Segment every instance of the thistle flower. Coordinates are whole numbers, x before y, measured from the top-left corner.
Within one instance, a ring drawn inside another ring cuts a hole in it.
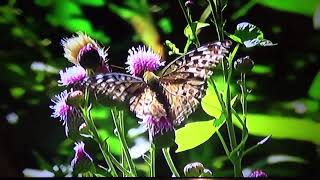
[[[154,71],[158,70],[159,67],[164,65],[164,62],[159,61],[161,60],[161,59],[160,55],[156,54],[152,51],[150,47],[148,49],[144,46],[140,46],[136,49],[133,47],[128,51],[129,53],[126,64],[128,65],[127,70],[132,75],[141,77],[145,71]]]
[[[161,134],[166,133],[166,132],[174,130],[174,127],[172,122],[167,118],[163,116],[159,118],[158,118],[151,116],[146,116],[140,124],[141,124],[149,130],[149,136],[151,141],[154,136],[160,133]]]
[[[68,99],[68,94],[67,90],[64,90],[64,91],[57,95],[52,99],[51,100],[54,104],[53,106],[49,106],[50,108],[54,110],[54,111],[51,116],[52,117],[56,118],[60,118],[60,121],[63,121],[63,124],[65,124],[68,118],[73,112],[74,108],[66,103],[67,97]]]
[[[75,152],[75,156],[73,160],[71,162],[71,167],[73,168],[74,172],[79,173],[84,173],[90,171],[94,169],[94,166],[92,158],[89,155],[84,149],[84,145],[85,145],[82,141],[78,143],[75,143],[76,146],[74,148]]]
[[[248,177],[267,177],[267,174],[261,170],[256,170],[252,172]]]
[[[60,76],[60,80],[58,80],[59,85],[62,86],[66,86],[74,84],[82,80],[86,77],[86,73],[85,69],[80,66],[76,66],[69,67],[63,70],[60,70],[59,72]]]
[[[76,65],[80,65],[85,68],[93,69],[94,71],[98,70],[103,72],[102,73],[111,71],[109,70],[107,63],[107,54],[108,56],[107,50],[105,50],[98,45],[93,39],[81,32],[78,32],[77,35],[70,38],[66,38],[61,41],[61,45],[63,46],[64,50],[64,57],[68,59],[68,60]]]
[[[66,136],[72,138],[70,139],[76,140],[80,138],[79,129],[79,128],[84,122],[84,120],[78,108],[71,105],[67,103],[68,101],[69,94],[66,89],[65,91],[64,91],[57,95],[52,99],[50,100],[55,104],[49,107],[54,110],[54,111],[51,116],[52,117],[56,118],[60,118],[60,121],[63,121],[63,125],[65,126],[65,132]],[[71,88],[71,93],[72,95],[73,91]]]

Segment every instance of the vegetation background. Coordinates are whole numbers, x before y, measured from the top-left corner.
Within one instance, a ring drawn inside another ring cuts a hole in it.
[[[28,0],[7,0],[0,3],[0,73],[1,88],[0,99],[0,176],[22,176],[25,168],[52,170],[55,164],[61,168],[55,175],[63,175],[60,164],[68,165],[73,157],[73,142],[66,139],[63,127],[59,121],[50,117],[50,99],[62,89],[57,86],[58,70],[72,65],[63,57],[63,49],[60,43],[61,38],[70,37],[78,31],[84,31],[109,49],[110,64],[124,67],[129,48],[145,43],[155,48],[163,48],[163,55],[168,62],[176,57],[168,56],[168,49],[164,45],[165,40],[169,40],[182,50],[187,40],[183,33],[186,23],[178,1],[134,0]],[[248,77],[248,85],[252,90],[248,105],[248,112],[266,115],[264,119],[274,119],[267,124],[261,123],[256,125],[257,132],[250,136],[248,144],[253,145],[269,134],[267,130],[273,128],[278,130],[268,142],[245,158],[242,167],[263,169],[270,176],[319,176],[320,152],[320,111],[320,62],[320,3],[316,0],[303,1],[295,0],[243,0],[231,0],[224,12],[224,17],[227,21],[225,31],[233,33],[238,23],[246,21],[256,25],[264,32],[265,37],[279,45],[266,48],[241,48],[238,56],[250,55],[256,65],[253,71]],[[232,176],[232,166],[226,159],[221,144],[216,136],[212,136],[207,142],[193,149],[175,154],[173,148],[172,153],[178,171],[182,172],[184,166],[190,162],[197,161],[201,162],[217,176]],[[113,134],[113,127],[108,110],[99,105],[95,110],[95,116],[101,133],[106,137],[110,136],[112,152],[119,155],[118,143]],[[156,176],[172,176],[160,150],[157,154]],[[209,18],[210,27],[203,28],[199,36],[200,42],[204,43],[217,40],[215,30]],[[207,0],[197,0],[191,8],[191,13],[194,20],[198,19],[207,6]],[[138,127],[137,120],[130,113],[125,120],[127,130]],[[97,147],[93,143],[86,146],[87,151],[93,154],[96,161],[102,161]],[[200,107],[188,122],[209,119]],[[128,134],[128,141],[131,146],[139,144]],[[138,158],[140,173],[144,175],[142,160]],[[226,128],[222,128],[221,133],[226,134]],[[281,121],[288,117],[288,121]],[[238,78],[235,74],[234,81]]]

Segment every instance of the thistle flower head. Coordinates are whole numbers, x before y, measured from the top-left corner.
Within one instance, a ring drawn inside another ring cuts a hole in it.
[[[80,66],[76,66],[69,67],[63,70],[60,70],[59,75],[60,73],[60,80],[58,80],[59,85],[62,86],[66,86],[74,84],[82,80],[86,77],[86,73],[85,69]]]
[[[105,73],[110,71],[108,66],[107,63],[107,54],[108,56],[107,50],[105,50],[98,45],[94,40],[85,34],[81,32],[78,32],[77,35],[70,38],[66,38],[61,41],[61,45],[63,46],[64,50],[64,57],[68,59],[68,60],[76,65],[80,65],[85,68],[89,68],[94,70],[95,72],[97,69],[104,70],[100,73]]]
[[[158,118],[151,116],[146,116],[141,123],[144,127],[146,127],[149,131],[150,136],[149,137],[151,138],[158,134],[158,133],[162,134],[174,129],[173,124],[169,119],[163,116],[159,118]]]
[[[252,172],[248,177],[267,177],[267,174],[261,170],[256,170]]]
[[[52,117],[56,118],[60,118],[60,121],[63,121],[63,124],[65,124],[68,118],[73,112],[73,110],[74,108],[66,103],[68,97],[68,93],[67,90],[64,90],[64,91],[57,95],[55,95],[53,99],[50,100],[55,104],[49,107],[54,110],[54,111],[51,116]]]
[[[75,143],[76,146],[74,148],[75,152],[75,156],[73,160],[71,162],[71,166],[76,173],[82,173],[87,172],[93,169],[94,167],[93,161],[92,159],[89,155],[84,149],[84,145],[86,145],[82,142],[78,142],[80,143]]]
[[[71,92],[72,95],[73,91],[72,88],[69,94],[66,90],[57,95],[52,99],[51,99],[54,104],[55,105],[49,106],[49,107],[54,110],[54,111],[51,116],[52,117],[56,118],[60,118],[60,121],[63,121],[63,125],[65,126],[65,132],[66,136],[72,138],[70,139],[76,140],[80,138],[79,129],[80,125],[84,123],[84,119],[81,115],[80,111],[77,107],[71,106],[68,102],[68,98]]]
[[[161,60],[161,59],[160,55],[156,54],[152,51],[150,47],[148,49],[144,46],[140,46],[136,49],[133,47],[128,51],[129,53],[126,64],[128,65],[127,70],[131,75],[142,77],[144,72],[147,71],[154,71],[158,70],[159,67],[164,65],[164,62],[159,61]]]
[[[89,44],[94,44],[94,46],[97,46],[96,42],[88,36],[85,34],[81,32],[78,32],[77,35],[70,38],[66,38],[61,40],[61,45],[63,46],[64,50],[64,57],[68,59],[68,60],[76,65],[79,65],[78,56],[80,52],[81,49]]]

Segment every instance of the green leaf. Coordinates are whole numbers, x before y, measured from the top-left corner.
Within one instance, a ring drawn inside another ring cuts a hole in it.
[[[311,97],[315,99],[320,100],[320,73],[319,71],[313,80],[309,89],[308,94]]]
[[[210,25],[209,23],[205,23],[194,21],[196,22],[191,23],[191,27],[190,28],[189,23],[184,30],[184,33],[187,38],[193,41],[195,38],[192,32],[192,30],[195,30],[195,32],[197,35],[200,31],[200,29],[206,27]]]
[[[107,108],[103,106],[94,106],[91,110],[91,115],[94,120],[104,120],[104,121],[109,118],[111,114],[110,112],[110,108]]]
[[[26,74],[25,70],[18,65],[16,64],[7,64],[7,69],[8,69],[13,72],[21,76],[25,76]]]
[[[300,14],[312,17],[315,11],[318,4],[319,4],[319,0],[308,0],[307,3],[305,1],[297,0],[280,0],[282,1],[276,0],[254,0],[261,5],[272,8],[273,9],[294,13]]]
[[[295,140],[308,141],[316,144],[320,144],[320,123],[315,122],[310,119],[302,118],[297,118],[284,116],[280,116],[260,114],[248,114],[247,119],[247,127],[250,134],[258,136],[265,136],[272,135],[272,138],[277,139],[291,139]],[[242,129],[242,125],[237,121],[232,121],[236,126]],[[237,117],[232,117],[235,118]]]
[[[171,42],[172,41],[166,40],[165,43],[168,48],[170,48],[169,55],[173,54],[177,54],[180,55],[181,54],[179,48],[175,47],[177,46]]]
[[[210,121],[202,121],[189,123],[184,126],[176,131],[176,137],[175,141],[178,146],[178,148],[176,151],[176,153],[188,150],[193,148],[205,142],[215,133],[218,128],[215,127],[211,124],[213,124],[213,120],[208,120]]]
[[[103,0],[75,0],[75,2],[82,5],[93,6],[97,7],[105,5],[105,1]]]
[[[228,33],[226,33],[231,39],[239,43],[243,44],[248,48],[256,46],[272,46],[277,44],[273,44],[270,40],[264,39],[264,37],[263,33],[259,28],[254,25],[247,22],[243,22],[238,24],[235,31],[233,35]]]
[[[261,74],[270,74],[272,72],[272,68],[268,66],[264,65],[255,64],[252,70],[252,73]]]
[[[215,92],[212,84],[210,83],[208,83],[208,86],[206,94],[201,101],[201,105],[204,111],[209,115],[217,119],[219,118],[222,112],[222,109],[219,101],[217,96]]]
[[[18,87],[13,87],[15,88],[11,88],[10,91],[11,96],[15,98],[19,98],[23,96],[25,94],[26,90],[24,88]]]
[[[99,137],[100,135],[101,139],[107,139],[107,142],[109,146],[110,150],[113,154],[120,155],[121,153],[121,145],[119,139],[113,136],[110,136],[109,132],[103,129],[99,129],[98,131],[99,133]]]
[[[164,33],[167,34],[171,33],[172,31],[172,24],[169,18],[168,17],[164,17],[160,19],[158,23],[158,24],[161,28]]]

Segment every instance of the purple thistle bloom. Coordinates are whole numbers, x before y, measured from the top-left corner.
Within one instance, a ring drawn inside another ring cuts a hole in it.
[[[160,55],[156,54],[152,51],[150,47],[147,50],[145,46],[142,47],[140,46],[136,49],[133,47],[128,51],[129,53],[126,64],[129,65],[126,70],[132,75],[141,77],[145,71],[152,71],[150,72],[157,70],[159,67],[165,65],[163,64],[165,63],[160,61],[161,59]]]
[[[86,72],[84,68],[80,66],[73,66],[68,68],[67,68],[63,70],[60,70],[59,75],[60,73],[60,80],[58,82],[60,86],[66,86],[77,83],[78,82],[82,80],[86,77]]]
[[[69,95],[69,94],[74,92],[72,88],[70,93],[69,93],[65,90],[59,94],[54,97],[51,101],[56,104],[49,106],[49,107],[54,110],[54,111],[51,116],[52,117],[56,118],[60,118],[60,121],[63,121],[63,125],[65,126],[65,132],[66,136],[72,138],[70,139],[76,140],[80,138],[79,129],[79,128],[84,122],[84,120],[79,109],[76,107],[72,106],[67,103]]]
[[[267,177],[267,174],[261,170],[256,170],[252,172],[248,177]]]
[[[159,118],[157,118],[150,116],[146,116],[141,123],[141,124],[149,130],[149,137],[152,138],[157,134],[160,133],[162,134],[171,130],[174,130],[173,124],[170,120],[163,116]],[[150,140],[152,140],[151,138]]]
[[[73,160],[71,162],[71,166],[75,172],[76,171],[78,173],[82,173],[90,171],[94,166],[92,158],[89,155],[84,149],[84,145],[85,145],[82,141],[78,143],[75,143],[76,146],[74,148],[75,152],[75,156]]]
[[[50,108],[54,110],[54,111],[51,116],[52,117],[56,118],[60,118],[60,121],[63,121],[63,124],[64,126],[68,118],[73,111],[74,108],[66,103],[67,97],[68,99],[68,94],[67,90],[64,90],[64,91],[57,95],[52,99],[50,100],[54,103],[56,103],[52,106],[49,106]]]

